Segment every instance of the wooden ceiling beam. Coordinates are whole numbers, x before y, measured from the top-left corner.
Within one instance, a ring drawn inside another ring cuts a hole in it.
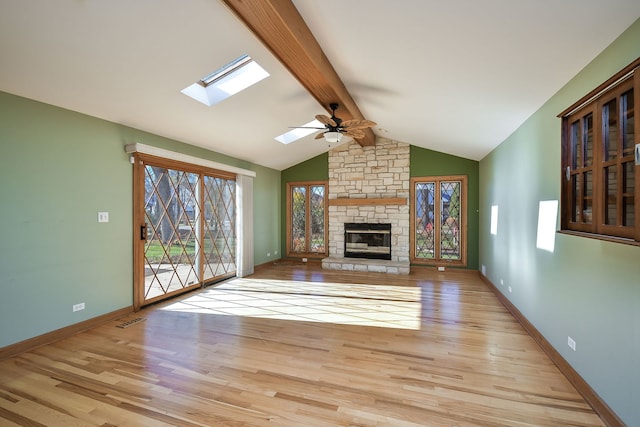
[[[339,117],[344,120],[364,118],[358,107],[321,48],[311,31],[291,0],[222,0],[231,10],[262,42],[297,79],[327,112],[331,112],[329,105],[333,103],[339,103]],[[366,128],[364,137],[356,140],[362,146],[375,145],[375,136],[371,128]]]

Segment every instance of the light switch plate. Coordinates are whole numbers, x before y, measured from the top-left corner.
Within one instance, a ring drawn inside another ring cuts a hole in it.
[[[98,222],[101,223],[108,223],[109,221],[109,212],[98,212]]]

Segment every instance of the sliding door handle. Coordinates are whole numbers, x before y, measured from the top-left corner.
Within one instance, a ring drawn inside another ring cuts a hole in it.
[[[147,237],[147,228],[146,224],[140,227],[140,240],[146,241]]]

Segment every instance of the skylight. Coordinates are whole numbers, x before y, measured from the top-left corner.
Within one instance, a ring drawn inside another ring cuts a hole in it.
[[[288,144],[304,137],[312,133],[319,132],[325,127],[321,122],[315,119],[314,120],[305,124],[300,128],[295,128],[285,133],[274,138],[278,141],[284,144]],[[309,129],[309,127],[314,128],[322,128],[320,129]]]
[[[212,106],[260,81],[270,75],[248,55],[243,55],[223,67],[204,77],[180,92],[208,106]]]

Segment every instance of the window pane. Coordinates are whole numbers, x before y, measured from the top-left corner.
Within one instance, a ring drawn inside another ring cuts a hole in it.
[[[592,200],[590,199],[585,200],[585,201],[583,213],[583,222],[586,223],[590,224],[592,221]]]
[[[621,96],[621,110],[623,149],[624,155],[632,155],[634,148],[634,105],[633,90],[630,90]]]
[[[199,175],[180,170],[171,169],[145,164],[145,221],[147,228],[147,238],[144,244],[145,282],[144,300],[150,300],[183,289],[200,282],[196,261],[200,240],[197,234],[200,209],[197,197]]]
[[[580,131],[580,122],[576,121],[571,125],[570,136],[570,141],[572,153],[571,166],[573,170],[582,165],[581,157],[582,150],[581,146]]]
[[[617,225],[617,196],[618,182],[617,165],[616,165],[605,168],[605,214],[604,223],[608,225]]]
[[[614,99],[603,106],[602,115],[602,119],[604,144],[603,148],[605,160],[615,159],[617,156],[618,139],[617,134],[618,136],[617,118],[616,99]]]
[[[623,198],[623,226],[634,226],[634,211],[635,207],[634,203],[635,181],[635,166],[633,161],[630,161],[623,164],[624,177],[623,178],[624,185],[623,190],[624,195]]]
[[[325,189],[324,185],[310,186],[310,194],[311,198],[310,202],[311,224],[311,243],[310,252],[325,253],[325,207],[324,197]]]
[[[584,166],[588,167],[592,164],[593,158],[593,118],[592,114],[588,114],[583,120],[583,139],[584,159]]]
[[[580,216],[580,180],[578,179],[581,175],[572,175],[571,178],[571,221],[576,222]]]
[[[592,223],[592,203],[593,185],[592,172],[591,171],[583,173],[584,186],[583,187],[584,190],[583,195],[583,211],[582,222],[587,223]]]
[[[460,259],[460,244],[459,233],[461,217],[461,200],[460,195],[461,183],[458,181],[444,181],[440,185],[441,218],[440,235],[440,259]]]
[[[572,175],[571,180],[571,221],[576,222],[580,216],[581,205],[580,200],[581,191],[580,190],[580,184],[579,175]]]
[[[593,194],[593,181],[592,177],[593,175],[591,171],[588,171],[583,174],[584,176],[584,197],[591,198]]]
[[[227,274],[235,270],[236,237],[235,232],[235,194],[236,184],[235,180],[209,176],[204,176],[204,200],[205,206],[204,213],[205,217],[204,234],[204,279],[206,280]]]
[[[580,175],[571,175],[571,207],[572,205],[571,214],[571,221],[576,222],[581,218],[580,212],[581,208],[581,203],[580,180]]]
[[[430,259],[435,258],[435,245],[434,232],[435,210],[435,182],[423,182],[421,183],[416,183],[415,194],[416,215],[415,222],[415,258]]]
[[[291,239],[292,237],[291,246],[292,252],[306,252],[306,187],[302,186],[298,187],[293,187],[291,196],[292,198],[291,203],[292,209],[291,216],[292,228]]]

